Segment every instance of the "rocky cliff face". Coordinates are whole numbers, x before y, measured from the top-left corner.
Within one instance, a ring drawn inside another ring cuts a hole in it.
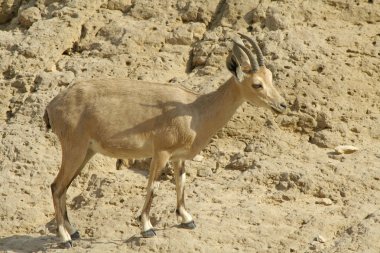
[[[76,243],[75,251],[104,252],[137,251],[212,252],[379,252],[380,150],[380,2],[334,0],[312,1],[226,0],[214,1],[167,0],[163,1],[134,0],[55,1],[51,0],[0,2],[0,249],[11,252],[36,251],[53,251],[55,246],[53,212],[49,186],[57,173],[60,162],[60,145],[54,134],[45,131],[42,118],[45,106],[57,93],[79,80],[103,77],[117,77],[180,84],[203,94],[215,89],[230,76],[225,67],[225,60],[231,48],[231,38],[237,32],[251,33],[256,37],[263,51],[276,83],[291,107],[285,116],[246,104],[242,107],[224,129],[220,131],[196,160],[188,162],[187,205],[199,225],[193,232],[175,227],[175,195],[170,165],[162,179],[160,191],[154,201],[152,212],[154,226],[159,229],[159,237],[150,240],[140,239],[136,217],[144,199],[146,180],[146,161],[131,162],[128,169],[116,170],[114,159],[96,156],[69,190],[68,202],[72,219],[82,233],[84,239]],[[354,145],[360,150],[352,154],[336,154],[332,148],[342,144]]]

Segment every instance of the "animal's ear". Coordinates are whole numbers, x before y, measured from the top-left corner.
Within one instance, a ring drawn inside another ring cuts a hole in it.
[[[243,81],[245,76],[240,65],[235,56],[235,55],[232,54],[231,57],[229,57],[226,63],[227,67],[231,73],[232,73],[239,83]]]

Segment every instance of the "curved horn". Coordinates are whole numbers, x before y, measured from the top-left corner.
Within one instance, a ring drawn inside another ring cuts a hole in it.
[[[262,52],[260,48],[255,40],[241,33],[237,33],[249,42],[252,46],[255,51],[256,54],[258,59],[258,63],[260,67],[264,66],[265,63],[264,58]]]
[[[233,45],[232,52],[232,54],[235,55],[238,60],[243,71],[245,70],[245,72],[250,71],[251,71],[251,65],[250,61],[248,57],[244,52],[244,51],[237,46],[235,42]],[[240,44],[244,45],[244,43],[240,37],[238,36],[237,36],[233,39]]]
[[[255,72],[257,71],[259,66],[256,59],[255,58],[251,51],[248,49],[243,45],[235,40],[233,40],[234,44],[241,48],[248,57],[250,62],[252,71]]]

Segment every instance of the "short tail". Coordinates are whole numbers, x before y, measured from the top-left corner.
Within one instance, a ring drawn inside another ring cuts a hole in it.
[[[45,124],[47,130],[51,129],[51,125],[49,120],[49,116],[47,111],[46,109],[43,117]]]

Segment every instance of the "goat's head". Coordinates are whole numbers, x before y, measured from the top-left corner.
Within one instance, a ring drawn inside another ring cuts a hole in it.
[[[233,52],[227,61],[227,66],[234,76],[244,100],[259,106],[268,107],[273,109],[276,111],[281,113],[285,111],[287,106],[283,97],[279,93],[272,82],[272,74],[270,70],[266,68],[263,55],[256,41],[244,35],[239,33],[242,37],[250,43],[257,57],[257,61],[253,54],[244,44],[240,38],[234,40]],[[240,64],[242,63],[248,56],[249,64]]]

